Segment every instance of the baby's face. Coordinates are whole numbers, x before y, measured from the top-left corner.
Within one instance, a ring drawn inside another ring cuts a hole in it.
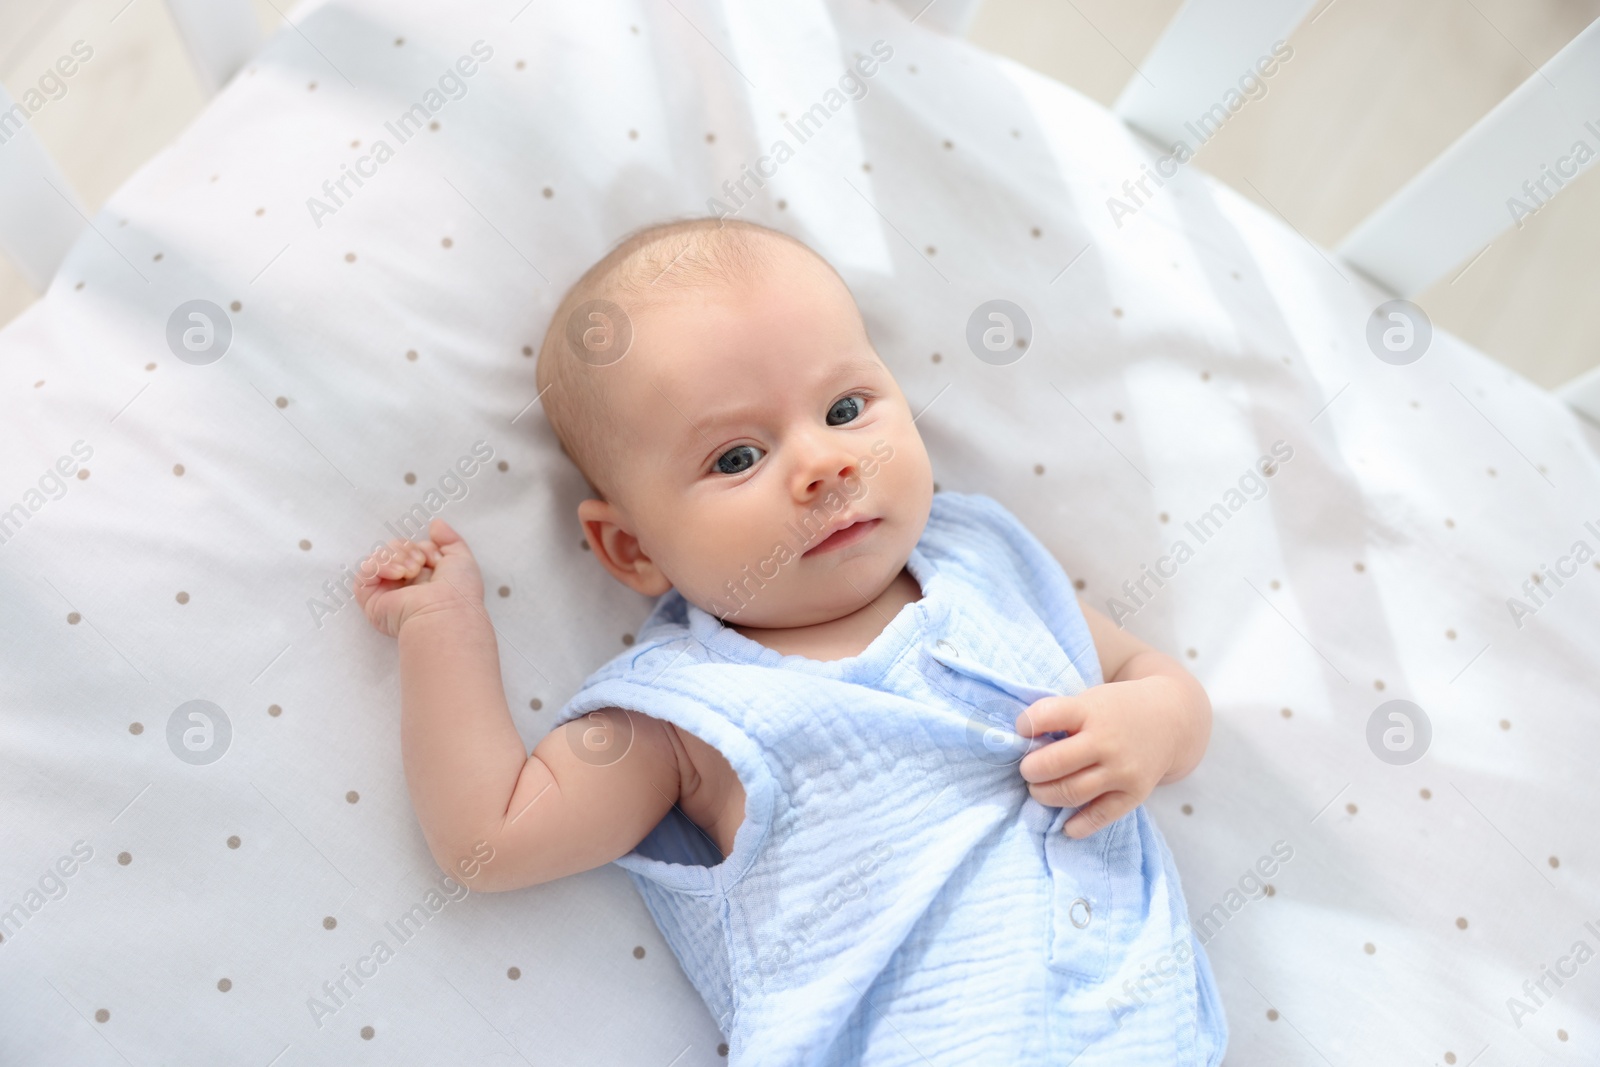
[[[873,349],[850,293],[830,270],[805,252],[782,241],[777,264],[750,281],[680,290],[634,315],[633,350],[610,368],[608,417],[622,444],[614,504],[619,524],[637,538],[639,552],[648,559],[630,585],[652,596],[674,586],[687,600],[735,625],[787,628],[829,621],[860,609],[895,579],[924,530],[932,499],[931,465],[905,399]],[[830,540],[828,535],[852,520],[861,524]]]

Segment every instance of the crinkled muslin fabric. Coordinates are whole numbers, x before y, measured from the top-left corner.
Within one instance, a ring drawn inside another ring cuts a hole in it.
[[[1178,872],[1158,828],[1142,806],[1085,840],[1060,832],[1075,809],[1045,806],[1030,796],[1016,762],[1048,738],[1023,738],[1011,730],[1018,714],[1038,699],[1078,693],[1102,681],[1097,654],[1070,582],[1058,562],[1002,505],[982,494],[940,492],[906,567],[923,589],[858,656],[822,662],[765,648],[671,590],[660,598],[631,649],[594,674],[557,717],[558,724],[606,706],[639,711],[674,723],[719,747],[746,787],[746,815],[726,859],[674,808],[671,823],[616,862],[630,873],[686,973],[730,1036],[730,1062],[767,1065],[1016,1063],[1211,1067],[1221,1061],[1227,1030],[1210,967],[1190,928]],[[782,535],[804,552],[806,531],[787,524]],[[1165,974],[1136,988],[1159,958]],[[760,574],[745,595],[761,597]]]
[[[723,1066],[727,1040],[619,864],[507,894],[445,883],[421,836],[402,770],[396,647],[362,620],[346,584],[373,544],[441,516],[467,537],[484,572],[512,721],[530,750],[593,671],[627,648],[654,604],[610,579],[586,550],[575,512],[587,489],[544,421],[532,358],[564,289],[633,228],[722,207],[802,238],[840,270],[913,410],[940,490],[992,496],[1061,561],[1087,601],[1193,671],[1216,709],[1204,762],[1144,804],[1165,835],[1227,1014],[1230,1065],[1455,1063],[1557,1065],[1600,1060],[1592,959],[1559,986],[1600,917],[1596,692],[1600,692],[1600,470],[1574,416],[1554,398],[1440,328],[1418,362],[1394,367],[1367,347],[1371,313],[1389,297],[1267,210],[1186,164],[1128,216],[1106,205],[1163,154],[1087,97],[935,29],[949,0],[550,3],[316,0],[302,4],[215,99],[104,203],[45,295],[0,334],[0,1063],[43,1067],[236,1061],[283,1067],[462,1063]],[[1024,309],[1033,331],[1022,358],[997,366],[967,343],[975,310],[998,298]],[[207,300],[231,320],[230,347],[206,366],[180,359],[168,331],[190,300]],[[1432,733],[1391,754],[1392,700],[1425,711]],[[839,900],[894,859],[880,850],[839,873]],[[884,905],[873,896],[841,902],[840,920]],[[207,703],[214,733],[206,746],[189,702]]]

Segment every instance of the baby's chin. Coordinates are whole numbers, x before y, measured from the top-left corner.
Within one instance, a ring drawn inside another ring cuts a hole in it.
[[[782,606],[759,613],[751,605],[738,611],[721,617],[725,625],[738,629],[765,630],[787,630],[820,625],[835,621],[850,614],[853,609],[845,606],[818,608],[793,608]]]
[[[721,619],[724,625],[738,629],[787,630],[826,624],[853,614],[865,606],[864,595],[870,600],[881,594],[893,578],[892,574],[869,590],[858,582],[854,585],[838,579],[826,583],[825,589],[812,582],[804,597],[789,597],[777,595],[757,596],[730,611],[727,601],[703,603],[695,599],[696,606]]]

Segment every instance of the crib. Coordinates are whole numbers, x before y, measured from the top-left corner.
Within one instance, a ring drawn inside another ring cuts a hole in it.
[[[1552,1064],[1600,1062],[1600,857],[1595,848],[1600,652],[1600,370],[1548,392],[1432,324],[1413,298],[1515,224],[1507,197],[1560,195],[1581,141],[1600,148],[1600,23],[1593,24],[1342,241],[1324,249],[1184,159],[1318,5],[1306,0],[1188,0],[1112,109],[963,39],[974,1],[803,0],[768,8],[709,0],[556,7],[511,0],[449,10],[417,0],[309,0],[261,42],[248,3],[168,0],[212,102],[90,217],[28,126],[29,98],[0,97],[0,249],[44,294],[0,335],[0,632],[6,653],[0,797],[11,814],[0,876],[0,1063],[654,1063],[685,1067],[741,1061],[677,965],[625,874],[614,866],[508,894],[468,893],[435,866],[418,831],[401,769],[394,645],[368,628],[342,583],[375,542],[419,508],[464,532],[483,566],[513,718],[530,749],[589,671],[629,644],[649,605],[595,568],[573,516],[586,490],[540,413],[532,357],[563,289],[624,232],[671,215],[726,213],[796,233],[840,269],[917,415],[940,488],[994,495],[1060,558],[1085,599],[1196,673],[1216,708],[1211,748],[1199,769],[1146,802],[1171,846],[1229,1014],[1228,1064]],[[998,299],[1026,313],[1032,343],[1012,360],[986,358],[968,340],[971,315]],[[1290,451],[1260,492],[1240,492],[1240,475],[1277,445]]]

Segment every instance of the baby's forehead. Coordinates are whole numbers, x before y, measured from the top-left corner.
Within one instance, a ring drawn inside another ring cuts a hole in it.
[[[668,396],[683,399],[683,386],[695,386],[695,402],[716,400],[720,394],[749,392],[736,386],[790,388],[823,372],[845,355],[876,363],[878,371],[887,373],[872,347],[852,294],[830,265],[809,247],[777,233],[756,230],[730,231],[722,234],[713,229],[685,234],[668,233],[645,242],[618,257],[584,295],[613,304],[630,336],[628,354],[614,365],[596,368],[605,382],[592,399],[605,397],[608,414],[634,417],[664,409],[670,415]]]
[[[701,225],[684,230],[665,229],[633,246],[618,248],[618,258],[605,270],[601,285],[625,291],[638,298],[652,302],[679,291],[745,285],[775,276],[806,274],[830,277],[844,286],[833,267],[817,251],[795,238],[775,230],[730,222],[725,228]]]
[[[852,296],[830,271],[810,271],[793,261],[749,277],[709,279],[700,284],[650,294],[624,306],[631,317],[637,370],[658,382],[696,376],[712,378],[717,385],[780,381],[790,385],[825,374],[851,361],[868,361],[883,369]]]
[[[612,416],[635,421],[637,426],[688,438],[732,422],[767,423],[825,406],[850,389],[897,391],[893,376],[855,322],[822,323],[817,315],[789,324],[766,322],[758,303],[720,307],[714,314],[701,305],[680,316],[643,317],[632,371],[612,378]]]

